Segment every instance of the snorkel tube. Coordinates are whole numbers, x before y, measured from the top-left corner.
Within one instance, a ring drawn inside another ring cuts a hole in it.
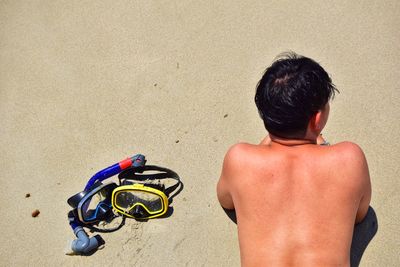
[[[84,190],[86,191],[90,189],[96,182],[100,182],[115,175],[120,173],[123,170],[127,168],[132,166],[135,167],[139,167],[144,165],[145,161],[145,156],[140,154],[131,157],[117,163],[102,170],[98,172],[93,176],[91,178],[86,185],[85,189]]]
[[[86,193],[90,192],[93,186],[111,177],[132,166],[135,167],[140,167],[145,165],[145,155],[138,154],[108,167],[98,172],[90,178],[85,187],[84,191],[77,194],[68,199],[68,203],[72,206],[76,206],[68,214],[69,223],[75,234],[77,239],[73,240],[71,244],[72,252],[66,252],[70,255],[77,254],[86,254],[90,253],[94,251],[104,244],[104,240],[98,235],[90,238],[84,230],[83,227],[88,222],[81,221],[78,215],[77,206],[75,202],[81,198],[83,199]]]

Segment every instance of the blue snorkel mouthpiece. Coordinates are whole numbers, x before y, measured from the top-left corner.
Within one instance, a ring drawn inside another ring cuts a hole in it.
[[[96,250],[105,243],[99,234],[90,238],[89,237],[82,227],[80,222],[78,221],[75,212],[77,211],[73,210],[68,213],[68,218],[70,222],[70,225],[73,229],[77,239],[73,240],[70,246],[71,251],[69,251],[65,254],[72,255],[77,254],[79,255],[84,254],[88,254]]]
[[[100,235],[92,236],[94,237],[89,238],[87,234],[81,226],[79,226],[74,229],[74,234],[76,235],[77,239],[76,239],[72,242],[71,247],[72,251],[76,254],[88,254],[95,251],[96,250],[105,243],[103,239],[102,239]]]

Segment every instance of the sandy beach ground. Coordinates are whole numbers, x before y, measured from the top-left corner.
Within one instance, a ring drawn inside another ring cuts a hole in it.
[[[290,50],[314,58],[326,68],[340,91],[331,106],[331,117],[324,135],[333,143],[348,140],[358,143],[364,150],[368,160],[373,186],[372,204],[379,217],[379,232],[365,252],[361,266],[400,266],[399,207],[400,110],[400,1],[385,1],[276,1],[0,1],[0,179],[1,185],[0,266],[240,266],[236,228],[221,210],[216,197],[215,188],[224,154],[231,145],[240,141],[256,143],[266,134],[253,101],[256,85],[264,70],[280,52]],[[145,154],[149,163],[169,167],[181,175],[185,188],[174,200],[172,217],[140,223],[130,219],[118,232],[102,235],[106,242],[105,248],[88,257],[63,255],[67,241],[74,238],[66,217],[69,207],[66,202],[68,197],[82,190],[87,180],[97,171],[136,153]],[[40,215],[32,219],[31,211],[40,209]]]

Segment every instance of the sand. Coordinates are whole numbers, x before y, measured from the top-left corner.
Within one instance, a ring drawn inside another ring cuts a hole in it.
[[[399,215],[399,167],[400,147],[397,137],[400,132],[400,69],[399,36],[400,22],[400,2],[393,0],[381,2],[328,1],[169,1],[0,1],[0,112],[1,222],[0,266],[110,266],[240,266],[236,227],[227,218],[217,202],[215,188],[224,154],[231,145],[239,141],[257,143],[266,134],[253,101],[255,87],[265,68],[279,53],[289,50],[314,58],[326,68],[341,92],[332,103],[330,120],[324,134],[332,143],[347,140],[357,142],[364,150],[369,163],[373,186],[372,204],[378,215],[380,227],[377,235],[365,252],[361,266],[398,266],[400,262]],[[185,188],[174,200],[172,217],[142,223],[130,220],[117,232],[102,235],[106,242],[105,248],[88,257],[63,255],[67,240],[74,238],[66,217],[69,207],[66,202],[69,196],[82,190],[87,180],[97,171],[136,153],[145,154],[149,163],[168,167],[176,171],[182,178]],[[34,218],[30,215],[37,208],[41,213]]]

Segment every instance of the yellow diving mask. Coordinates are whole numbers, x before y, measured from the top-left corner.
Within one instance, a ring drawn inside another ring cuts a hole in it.
[[[170,169],[149,165],[138,168],[129,168],[120,173],[119,176],[121,186],[114,189],[112,193],[111,202],[114,210],[123,215],[137,219],[148,219],[162,216],[168,211],[169,205],[172,201],[172,198],[182,190],[183,186],[178,175]],[[168,184],[168,180],[173,182],[173,184]]]

